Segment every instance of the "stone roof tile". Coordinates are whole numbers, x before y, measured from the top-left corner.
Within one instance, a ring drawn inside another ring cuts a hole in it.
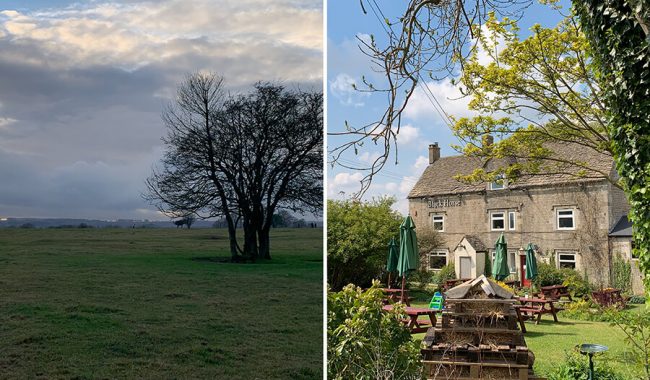
[[[407,198],[417,198],[430,196],[479,192],[487,189],[487,183],[474,183],[470,184],[459,181],[453,178],[458,175],[469,175],[476,169],[483,168],[494,169],[498,166],[474,157],[461,156],[442,157],[427,167],[409,194]],[[612,156],[607,153],[600,153],[590,148],[578,144],[552,143],[550,148],[555,152],[555,156],[570,162],[580,162],[589,163],[589,167],[595,170],[586,170],[582,176],[576,176],[582,169],[574,165],[565,169],[560,173],[521,176],[514,182],[508,184],[508,188],[514,189],[555,184],[561,184],[602,181],[604,177],[601,173],[610,174],[614,168]],[[505,159],[508,163],[513,163],[513,158]]]

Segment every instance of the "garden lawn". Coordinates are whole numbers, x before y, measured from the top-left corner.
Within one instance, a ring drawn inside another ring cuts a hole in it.
[[[534,369],[537,376],[543,376],[555,368],[560,363],[564,361],[566,353],[574,350],[576,345],[584,343],[592,343],[601,344],[609,347],[609,351],[603,355],[595,355],[595,362],[605,361],[617,371],[629,378],[638,378],[643,372],[643,367],[632,359],[629,347],[624,341],[625,336],[619,328],[610,326],[607,322],[592,322],[572,320],[558,316],[559,322],[555,323],[551,315],[542,315],[542,320],[538,326],[532,321],[525,322],[527,331],[524,335],[527,345],[533,352],[536,358]],[[412,335],[415,340],[421,341],[425,333]],[[412,305],[420,307],[427,307],[428,303],[418,303]],[[635,311],[643,306],[634,306]]]
[[[213,229],[0,229],[0,378],[157,378],[322,379],[322,229],[273,230],[271,237],[271,260],[254,264],[232,264],[209,259],[229,257],[226,231]]]

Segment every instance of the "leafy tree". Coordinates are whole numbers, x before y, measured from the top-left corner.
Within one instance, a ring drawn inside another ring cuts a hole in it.
[[[385,268],[388,252],[388,244],[391,237],[398,238],[401,216],[390,208],[396,201],[392,198],[381,198],[368,202],[349,200],[343,201],[329,200],[327,217],[328,223],[327,233],[328,247],[328,280],[331,287],[337,290],[350,283],[362,286],[370,286],[371,280],[378,277]]]
[[[257,83],[251,94],[225,97],[222,88],[223,80],[215,74],[192,74],[180,85],[176,101],[165,110],[163,117],[169,133],[163,140],[167,148],[160,169],[156,170],[147,181],[149,192],[148,198],[166,213],[190,212],[205,217],[223,216],[227,221],[232,259],[239,260],[239,254],[253,260],[260,258],[270,259],[269,233],[276,210],[284,209],[319,213],[322,208],[322,94],[287,90],[281,86]],[[241,218],[244,237],[243,249],[237,244],[236,227]]]
[[[606,127],[605,109],[592,60],[588,57],[588,43],[575,17],[567,17],[554,28],[545,28],[535,25],[530,36],[522,41],[518,36],[518,26],[512,19],[498,20],[492,15],[481,28],[485,31],[478,39],[479,50],[475,50],[463,66],[460,83],[463,92],[471,96],[469,108],[478,111],[482,116],[456,119],[453,128],[454,133],[465,143],[464,147],[456,147],[466,155],[489,159],[498,164],[475,170],[472,174],[460,178],[467,181],[493,181],[502,176],[513,181],[519,176],[558,173],[567,174],[581,178],[602,178],[620,187],[616,174],[592,162],[575,160],[572,155],[565,155],[567,143],[571,151],[591,151],[611,157],[610,139]],[[502,138],[496,142],[485,137],[497,135]],[[488,62],[479,58],[489,57]]]
[[[427,260],[427,256],[443,244],[443,240],[440,235],[438,231],[434,230],[432,226],[422,226],[418,227],[417,236],[417,240],[420,257],[420,262],[424,264],[428,262]]]
[[[417,345],[411,338],[410,332],[401,321],[403,309],[399,304],[390,312],[383,311],[383,292],[378,287],[380,282],[375,282],[371,288],[365,291],[351,284],[347,286],[340,292],[328,292],[327,301],[328,308],[327,325],[328,379],[366,379],[371,380],[408,379],[420,379],[422,370],[420,363],[421,356]]]
[[[601,74],[599,81],[603,90],[603,101],[607,109],[608,125],[608,132],[611,138],[612,148],[631,208],[630,219],[634,226],[633,237],[635,243],[634,250],[645,278],[646,290],[650,289],[650,117],[650,36],[650,6],[646,0],[606,0],[597,2],[586,0],[574,0],[574,6],[591,47],[595,62]]]

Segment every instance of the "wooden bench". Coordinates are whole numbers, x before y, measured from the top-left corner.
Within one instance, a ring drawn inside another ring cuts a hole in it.
[[[436,310],[427,308],[405,307],[405,313],[407,317],[402,320],[407,326],[412,334],[418,333],[425,332],[431,327],[436,325]],[[392,305],[387,305],[382,308],[387,311],[392,310]],[[418,318],[422,316],[427,316],[429,320],[421,320]]]
[[[545,286],[540,288],[541,292],[541,298],[546,298],[550,299],[559,300],[563,297],[567,297],[572,302],[572,298],[567,286],[561,285],[553,285],[551,286]]]
[[[542,314],[552,314],[554,321],[558,323],[557,314],[558,308],[556,308],[554,304],[555,300],[550,299],[536,298],[529,298],[519,297],[518,299],[522,306],[518,306],[519,313],[526,314],[531,317],[537,316],[535,324],[539,324]]]

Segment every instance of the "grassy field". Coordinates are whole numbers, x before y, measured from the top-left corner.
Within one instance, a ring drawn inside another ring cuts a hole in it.
[[[322,229],[274,230],[271,239],[273,261],[254,264],[233,264],[207,260],[216,257],[228,258],[226,232],[221,230],[141,229],[0,229],[0,378],[158,378],[309,379],[322,378]]]
[[[527,331],[524,335],[528,347],[534,352],[536,359],[534,367],[536,374],[544,376],[560,363],[564,361],[567,353],[575,350],[575,346],[584,343],[594,343],[608,346],[609,351],[603,355],[599,355],[593,360],[598,361],[606,361],[618,372],[631,379],[636,378],[643,372],[643,368],[632,359],[629,348],[624,341],[625,336],[621,330],[616,327],[611,327],[609,323],[580,321],[558,317],[559,322],[555,323],[551,315],[544,315],[539,325],[535,325],[534,321],[526,321],[526,327]],[[429,305],[423,301],[424,294],[415,292],[416,300],[412,306],[425,307]],[[412,335],[414,339],[420,341],[424,338],[425,333]],[[631,311],[637,311],[645,305],[634,305]]]

